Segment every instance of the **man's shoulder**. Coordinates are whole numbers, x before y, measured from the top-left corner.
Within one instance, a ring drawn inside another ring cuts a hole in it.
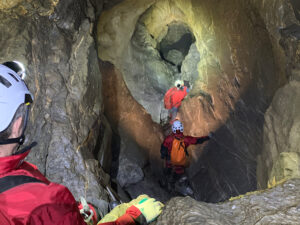
[[[20,190],[31,189],[36,191],[37,192],[41,192],[45,191],[50,195],[56,195],[56,193],[62,193],[67,196],[73,201],[73,196],[67,187],[63,185],[53,182],[49,181],[39,170],[36,165],[33,164],[26,161],[23,161],[21,165],[16,169],[11,171],[11,172],[5,174],[1,177],[10,176],[14,176],[31,177],[36,179],[41,182],[33,182],[23,186]]]
[[[19,202],[21,207],[20,209],[28,207],[29,212],[31,210],[39,205],[54,205],[58,204],[77,205],[76,201],[74,197],[70,191],[66,186],[53,182],[49,182],[46,178],[40,180],[40,177],[32,176],[32,174],[22,173],[15,174],[9,174],[5,177],[1,177],[4,179],[8,177],[12,177],[15,178],[15,184],[10,186],[8,189],[1,193],[0,200],[4,198],[8,205],[13,202]],[[46,182],[43,181],[46,180]]]
[[[174,139],[174,135],[172,133],[170,134],[167,136],[166,135],[165,141],[172,141]]]
[[[24,161],[19,167],[18,169],[14,171],[16,173],[25,175],[34,177],[44,182],[45,183],[49,184],[50,182],[40,171],[37,167],[37,166],[33,164],[26,161]]]
[[[70,191],[65,186],[55,183],[46,184],[42,182],[34,183],[26,183],[7,190],[0,195],[0,202],[5,202],[5,205],[0,205],[0,212],[5,212],[4,216],[10,221],[17,221],[15,218],[17,218],[21,225],[26,223],[23,221],[35,221],[35,224],[41,224],[40,221],[42,219],[44,223],[42,224],[49,224],[53,220],[57,222],[62,220],[67,223],[62,224],[84,224],[81,218],[78,210],[76,201]],[[71,220],[75,223],[70,223]]]

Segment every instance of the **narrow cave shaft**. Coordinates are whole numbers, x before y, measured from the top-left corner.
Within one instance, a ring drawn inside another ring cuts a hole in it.
[[[264,114],[276,90],[286,82],[285,65],[280,57],[284,57],[279,45],[270,38],[270,21],[266,20],[265,12],[255,7],[248,7],[248,1],[238,2],[234,1],[220,2],[217,7],[214,1],[203,1],[199,3],[192,1],[176,1],[176,5],[168,1],[158,1],[151,4],[138,4],[136,13],[128,15],[137,23],[133,24],[121,20],[114,30],[118,35],[112,36],[106,31],[110,16],[118,12],[124,15],[129,12],[129,7],[125,3],[107,12],[105,17],[100,18],[98,28],[104,34],[114,39],[109,46],[104,45],[104,40],[99,36],[99,44],[100,58],[111,62],[123,83],[118,89],[124,89],[130,96],[130,101],[136,102],[138,107],[134,109],[119,108],[116,117],[109,116],[110,111],[105,112],[111,121],[118,121],[115,129],[122,129],[121,139],[126,139],[127,143],[120,149],[120,160],[134,162],[134,154],[128,158],[130,142],[135,144],[135,151],[146,153],[144,157],[149,158],[151,164],[140,164],[134,163],[136,176],[141,180],[123,186],[132,195],[150,191],[149,184],[158,185],[152,174],[161,174],[163,163],[159,155],[159,149],[168,128],[168,113],[163,104],[163,97],[167,90],[174,85],[176,79],[188,80],[193,87],[179,108],[178,117],[184,125],[184,134],[192,136],[205,136],[212,130],[215,134],[214,138],[207,143],[190,147],[190,167],[185,170],[195,191],[195,198],[209,202],[218,202],[243,193],[257,189],[257,157],[263,152],[263,138]],[[132,130],[136,121],[125,116],[140,110],[145,111],[144,117],[138,117],[142,121],[147,121],[148,130],[146,138],[143,126],[140,130]],[[144,144],[144,140],[153,136],[155,143],[151,147]],[[119,36],[123,36],[123,46],[117,45]],[[121,26],[131,27],[125,31]],[[153,122],[149,122],[149,114]],[[111,105],[109,99],[106,104]],[[143,173],[138,172],[141,168]],[[118,46],[118,51],[114,50]]]

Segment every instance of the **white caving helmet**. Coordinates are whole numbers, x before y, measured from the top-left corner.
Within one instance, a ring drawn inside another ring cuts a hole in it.
[[[184,86],[184,82],[181,80],[176,80],[174,84],[175,86],[175,87],[179,88]]]
[[[4,65],[16,72],[21,78],[23,80],[25,79],[26,75],[25,67],[24,66],[21,62],[15,61],[8,61],[1,64]]]
[[[172,125],[172,129],[173,133],[176,133],[177,130],[180,130],[180,132],[183,132],[184,128],[183,129],[183,125],[179,120],[175,120]]]
[[[4,131],[10,124],[19,106],[24,103],[28,105],[33,102],[33,97],[22,78],[25,74],[24,66],[18,62],[13,61],[11,62],[6,62],[0,65],[0,132]],[[8,143],[20,143],[22,141],[16,139],[12,142],[12,141]],[[0,144],[6,144],[9,140],[0,140]],[[28,115],[28,109],[27,112],[26,118]],[[26,121],[25,124],[26,127]],[[21,135],[24,136],[24,134]]]

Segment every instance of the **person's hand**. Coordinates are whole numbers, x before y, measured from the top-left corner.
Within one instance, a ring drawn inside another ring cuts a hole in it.
[[[211,139],[214,135],[213,131],[212,133],[211,131],[208,135],[209,138]]]
[[[161,202],[157,201],[153,198],[144,198],[137,204],[133,206],[137,207],[139,209],[145,218],[147,222],[148,223],[149,223],[155,220],[161,213],[164,206]]]

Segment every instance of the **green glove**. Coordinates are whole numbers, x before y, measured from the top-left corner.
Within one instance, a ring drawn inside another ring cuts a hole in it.
[[[157,201],[153,198],[143,198],[138,204],[134,205],[134,206],[138,208],[146,219],[147,223],[149,223],[153,221],[160,215],[162,211],[162,207],[164,207],[164,206],[161,202]]]

